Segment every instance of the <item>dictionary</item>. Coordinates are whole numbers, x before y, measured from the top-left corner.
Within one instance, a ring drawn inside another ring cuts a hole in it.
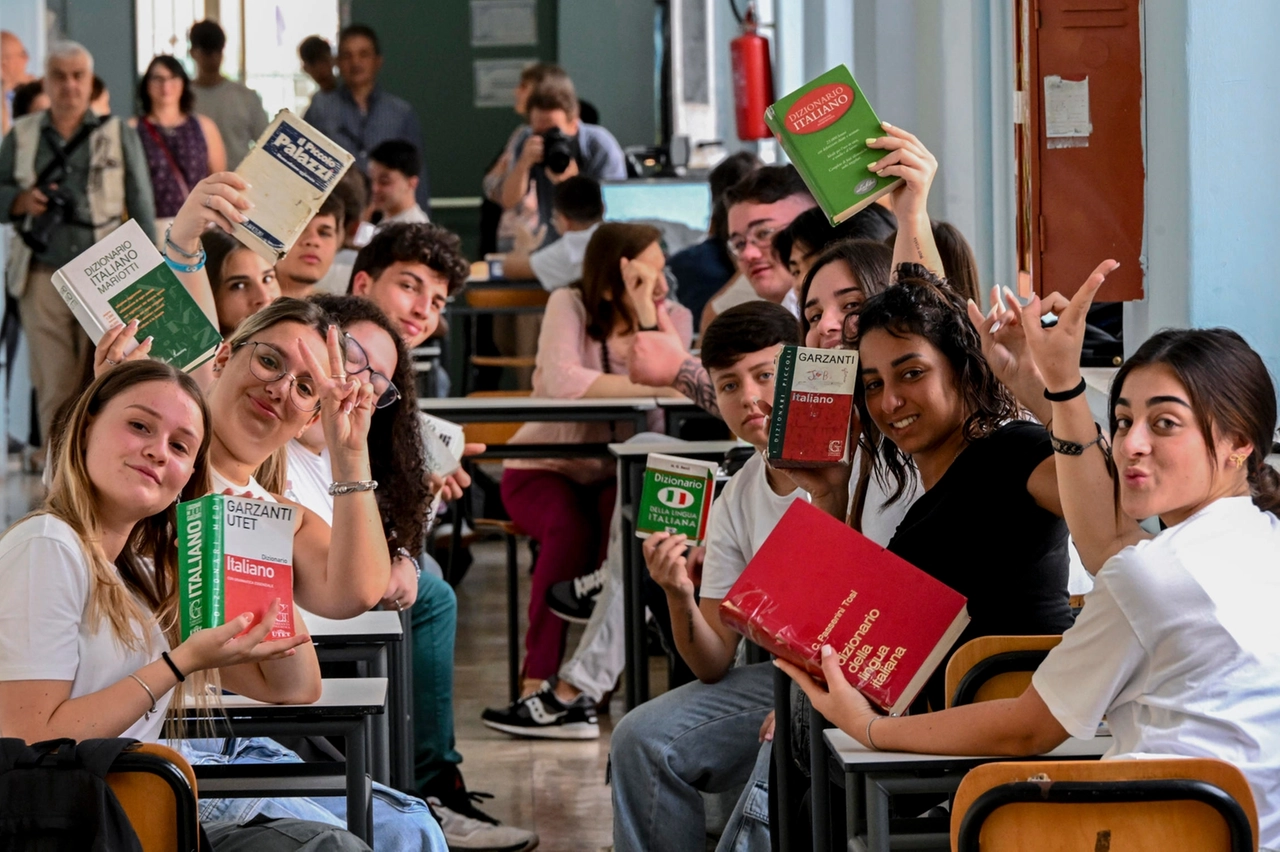
[[[272,601],[279,597],[282,607],[267,638],[278,639],[294,636],[292,556],[296,508],[286,504],[226,495],[213,494],[178,505],[179,578],[178,583],[181,634],[183,641],[198,630],[216,627],[249,611],[255,615],[252,625],[260,624]]]
[[[785,345],[780,352],[775,377],[773,406],[769,425],[767,455],[770,464],[777,468],[811,467],[848,462],[851,455],[850,425],[853,413],[855,388],[858,380],[858,352],[850,350],[831,350]]]
[[[797,169],[832,225],[843,222],[882,196],[894,190],[903,179],[893,176],[879,177],[866,168],[886,155],[888,151],[866,147],[866,139],[884,136],[880,121],[846,66],[841,64],[784,97],[766,109],[765,122]]]
[[[273,264],[286,255],[355,159],[351,154],[287,109],[280,111],[236,169],[236,173],[251,186],[243,193],[255,206],[245,213],[249,218],[245,223],[234,223],[234,237]]]
[[[465,434],[463,428],[459,425],[427,413],[419,412],[420,430],[426,468],[429,472],[441,477],[448,476],[460,468],[465,442]],[[430,511],[435,512],[443,501],[443,491],[434,496]]]
[[[647,459],[644,482],[636,519],[636,535],[642,539],[658,532],[687,535],[690,546],[699,546],[705,537],[710,508],[714,494],[715,478],[719,465],[715,462],[682,458],[658,453],[649,453]]]
[[[839,657],[847,680],[874,704],[895,715],[905,711],[951,650],[969,622],[965,597],[802,499],[792,503],[720,604],[720,619],[749,640],[825,682],[821,666],[821,647],[829,644]]]
[[[154,337],[149,356],[189,372],[213,356],[222,340],[219,329],[202,310],[165,261],[136,220],[130,219],[102,240],[58,270],[52,276],[52,284],[96,345],[106,331],[136,319],[140,322],[134,338],[126,343],[126,355],[148,336]]]

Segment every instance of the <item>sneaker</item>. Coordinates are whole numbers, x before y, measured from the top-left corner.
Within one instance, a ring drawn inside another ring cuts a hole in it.
[[[596,600],[605,583],[606,577],[605,570],[602,566],[592,573],[569,580],[556,583],[549,587],[546,594],[546,603],[552,612],[563,620],[574,623],[587,623],[594,609]]]
[[[499,824],[490,817],[479,819],[454,810],[433,796],[426,800],[440,824],[448,846],[450,850],[490,850],[494,852],[527,852],[536,848],[540,842],[535,833],[522,829]]]
[[[556,739],[598,739],[599,730],[594,702],[586,695],[580,695],[567,706],[554,695],[553,681],[547,681],[541,690],[500,709],[489,708],[482,712],[482,722],[489,728],[520,737]]]

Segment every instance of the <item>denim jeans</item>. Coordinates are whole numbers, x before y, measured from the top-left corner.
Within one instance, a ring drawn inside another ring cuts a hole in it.
[[[705,848],[705,812],[701,792],[717,793],[741,787],[751,776],[760,754],[759,729],[773,705],[773,666],[767,662],[732,669],[716,684],[696,682],[679,687],[637,707],[620,720],[612,735],[611,754],[615,852],[645,852],[659,849],[669,852],[703,852]],[[753,784],[745,793],[750,796],[756,788]]]
[[[622,547],[632,545],[621,538],[621,506],[616,504],[610,524],[606,555],[602,566],[605,570],[605,582],[597,597],[591,617],[571,657],[560,666],[558,677],[575,687],[595,702],[601,701],[605,693],[612,690],[625,666],[625,633],[624,582],[622,567]],[[643,432],[628,439],[627,443],[671,442],[676,440],[659,433]],[[636,570],[645,570],[642,563]]]
[[[463,761],[455,745],[453,693],[454,654],[457,625],[457,600],[453,588],[430,569],[439,567],[425,553],[423,559],[431,560],[431,566],[424,562],[411,615],[412,637],[414,746],[415,750],[414,770],[415,782],[419,790],[443,771]]]
[[[374,782],[373,798],[374,852],[407,852],[421,850],[429,852],[449,852],[439,825],[424,802]],[[260,814],[272,817],[290,817],[346,827],[346,797],[302,798],[298,797],[250,798],[202,799],[198,804],[201,822],[231,821],[241,824]],[[295,753],[267,738],[184,739],[170,743],[192,764],[273,764],[302,762]]]
[[[755,763],[746,786],[740,796],[717,846],[717,852],[769,852],[771,845],[769,822],[769,775],[772,756],[772,742],[764,742],[759,747]]]

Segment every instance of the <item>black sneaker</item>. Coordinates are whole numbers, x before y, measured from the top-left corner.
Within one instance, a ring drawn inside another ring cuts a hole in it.
[[[482,720],[487,727],[519,737],[556,739],[598,739],[599,730],[594,703],[584,693],[566,706],[554,694],[553,682],[547,681],[538,692],[517,701],[505,708],[498,709],[490,708],[483,711]]]
[[[574,623],[588,623],[595,606],[596,599],[603,588],[606,578],[605,570],[603,566],[592,573],[569,580],[555,583],[548,588],[545,599],[548,606],[553,613],[562,619]]]

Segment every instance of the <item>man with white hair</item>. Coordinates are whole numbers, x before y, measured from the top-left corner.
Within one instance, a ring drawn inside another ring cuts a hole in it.
[[[145,155],[136,131],[114,117],[100,117],[90,109],[94,61],[82,44],[62,42],[50,46],[45,66],[44,90],[52,102],[49,110],[19,118],[0,146],[0,222],[12,222],[22,239],[12,241],[6,271],[7,290],[20,301],[21,318],[28,337],[32,381],[35,388],[42,445],[46,446],[55,411],[79,390],[92,343],[50,281],[53,272],[108,235],[128,217],[136,218],[149,238],[155,240],[155,208]]]
[[[12,122],[12,107],[14,92],[17,86],[35,79],[27,72],[28,54],[21,40],[13,33],[7,30],[0,30],[0,86],[3,90],[4,99],[0,116],[0,134],[7,133]]]

